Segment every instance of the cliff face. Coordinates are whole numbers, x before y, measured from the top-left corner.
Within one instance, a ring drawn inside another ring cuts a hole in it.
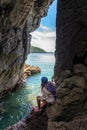
[[[53,105],[47,108],[48,118],[48,130],[80,130],[87,128],[87,95],[87,1],[85,0],[76,1],[72,0],[58,0],[57,12],[56,31],[57,35],[56,42],[56,50],[55,55],[56,59],[55,68],[55,76],[57,92],[58,97],[57,102]],[[0,3],[0,59],[0,92],[1,94],[5,91],[14,87],[17,83],[20,78],[22,69],[26,58],[29,51],[31,37],[29,33],[35,30],[39,25],[41,17],[47,15],[47,11],[49,6],[53,0],[13,0],[1,0]]]
[[[55,55],[56,59],[55,70],[55,76],[57,91],[58,100],[57,101],[54,105],[47,109],[47,112],[49,112],[48,117],[49,115],[49,121],[48,130],[78,130],[87,129],[87,1],[85,0],[76,1],[70,0],[58,0],[58,4],[57,9],[58,10],[57,17],[56,27],[57,27],[56,31],[57,35],[56,40],[56,50]]]
[[[18,82],[21,76],[22,66],[23,68],[24,63],[29,52],[31,36],[31,35],[28,34],[33,31],[37,28],[39,27],[41,17],[43,17],[48,14],[47,13],[49,5],[51,4],[53,0],[49,0],[45,1],[46,0],[41,1],[37,0],[1,0],[0,3],[0,93],[1,95],[6,91],[9,89],[12,89]]]

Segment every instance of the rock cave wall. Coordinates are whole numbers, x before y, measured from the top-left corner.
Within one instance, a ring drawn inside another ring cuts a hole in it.
[[[56,103],[52,106],[49,108],[47,108],[47,112],[49,112],[48,117],[49,117],[48,130],[86,130],[87,128],[87,1],[85,0],[76,1],[72,0],[58,0],[57,10],[56,33],[57,37],[56,38],[56,50],[55,54],[56,60],[54,73],[56,82],[57,94],[58,98]]]
[[[23,66],[29,52],[31,36],[29,33],[33,31],[37,28],[38,28],[40,23],[41,17],[43,17],[47,15],[48,9],[53,0],[46,0],[48,1],[42,0],[43,1],[39,0],[0,0],[0,96],[4,93],[8,91],[10,89],[14,88],[15,85],[19,82],[21,77],[22,71]]]
[[[56,42],[56,50],[55,54],[56,60],[54,72],[56,83],[57,93],[58,97],[57,102],[53,105],[47,108],[48,118],[48,130],[80,130],[84,129],[86,130],[87,126],[87,70],[87,1],[85,0],[58,0],[57,12],[56,31],[57,35]],[[31,36],[29,33],[33,31],[39,27],[41,17],[43,17],[47,15],[48,8],[50,4],[51,4],[53,0],[13,0],[1,0],[0,3],[0,59],[0,93],[1,95],[6,91],[13,88],[18,82],[21,76],[23,66],[29,51]]]

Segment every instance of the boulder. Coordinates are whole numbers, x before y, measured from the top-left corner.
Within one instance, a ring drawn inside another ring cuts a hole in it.
[[[31,66],[26,64],[24,65],[23,74],[23,79],[25,79],[30,76],[34,74],[40,73],[41,71],[41,69],[40,68],[36,66]]]

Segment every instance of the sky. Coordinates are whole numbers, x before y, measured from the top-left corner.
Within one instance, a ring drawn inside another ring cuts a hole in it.
[[[40,27],[35,31],[31,33],[32,35],[31,45],[34,46],[39,47],[43,49],[48,52],[53,52],[55,51],[55,47],[56,33],[56,10],[57,0],[55,0],[51,5],[49,8],[48,13],[49,14],[45,17],[41,19]]]

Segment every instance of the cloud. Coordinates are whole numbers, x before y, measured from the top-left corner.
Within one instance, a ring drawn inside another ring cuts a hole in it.
[[[49,28],[45,26],[41,25],[39,29],[31,33],[32,36],[31,45],[39,47],[43,49],[48,52],[52,51],[53,53],[55,50],[55,43],[56,35],[55,31],[54,31]]]
[[[44,31],[50,31],[51,29],[45,26],[41,25],[40,24],[40,29],[42,29]]]

